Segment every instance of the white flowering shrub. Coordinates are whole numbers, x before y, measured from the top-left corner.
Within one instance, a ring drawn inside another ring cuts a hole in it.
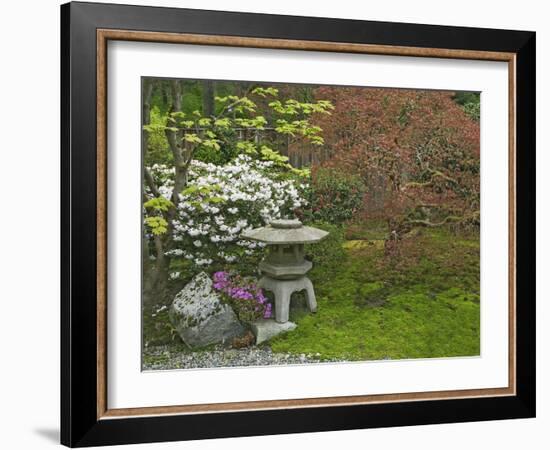
[[[165,253],[172,258],[184,258],[196,269],[212,266],[220,267],[233,263],[258,262],[263,244],[243,239],[240,236],[244,231],[268,224],[273,219],[293,216],[293,210],[303,207],[305,202],[300,193],[306,187],[288,179],[280,179],[273,167],[273,162],[256,160],[245,155],[241,155],[227,165],[219,166],[198,161],[191,161],[187,186],[180,195],[175,218],[172,223],[172,232],[173,248]],[[169,172],[161,167],[154,167],[153,171],[156,177],[163,176],[166,182],[159,190],[167,199],[171,190]],[[179,276],[173,273],[172,278]]]

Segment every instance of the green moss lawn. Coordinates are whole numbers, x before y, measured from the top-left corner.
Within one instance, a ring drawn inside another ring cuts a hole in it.
[[[273,339],[269,344],[274,352],[319,354],[321,359],[367,360],[467,356],[480,355],[479,255],[479,235],[455,235],[446,230],[425,230],[403,241],[401,256],[393,259],[384,257],[383,241],[377,238],[375,229],[350,231],[343,245],[345,254],[331,262],[316,265],[310,274],[315,286],[319,311],[314,315],[301,308],[292,308],[290,319],[298,324],[297,330]],[[293,302],[301,302],[298,296]]]
[[[345,232],[335,227],[330,227],[331,237],[311,248],[314,266],[310,274],[317,293],[318,313],[312,314],[306,309],[303,294],[294,294],[289,319],[299,325],[294,331],[281,335],[262,345],[271,347],[273,352],[314,355],[317,360],[366,360],[474,356],[480,354],[479,255],[479,234],[456,235],[447,230],[423,230],[402,242],[401,254],[393,259],[384,256],[383,238],[387,232],[383,225],[371,224],[364,227],[348,227]],[[148,364],[167,362],[176,355],[191,352],[180,340],[168,319],[167,308],[152,314],[144,314],[144,342],[149,351],[144,352],[144,362]],[[183,286],[175,286],[171,297]],[[197,352],[209,352],[209,347]]]

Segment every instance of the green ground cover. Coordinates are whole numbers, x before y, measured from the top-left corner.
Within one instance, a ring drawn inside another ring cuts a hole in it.
[[[310,274],[315,286],[319,308],[315,315],[299,309],[293,309],[290,319],[299,325],[295,331],[278,337],[269,342],[274,352],[319,353],[321,358],[341,358],[353,360],[423,358],[480,355],[479,259],[479,235],[457,236],[445,230],[425,231],[403,242],[402,256],[393,260],[384,257],[383,242],[378,240],[349,240],[344,243],[347,258],[336,265],[317,265]]]
[[[338,238],[315,245],[314,266],[309,275],[315,286],[319,310],[315,315],[300,306],[303,302],[300,293],[293,296],[290,319],[299,325],[296,330],[277,337],[266,343],[275,352],[316,355],[321,359],[367,360],[473,356],[480,354],[479,235],[457,235],[443,229],[422,231],[418,234],[403,241],[400,255],[392,259],[384,256],[384,229],[379,223],[374,226],[358,227],[345,233],[341,230]],[[167,309],[153,315],[144,314],[144,337],[148,347],[164,345],[169,351],[162,355],[144,355],[144,361],[150,363],[159,359],[169,359],[171,354],[190,351],[180,340],[168,320]],[[334,238],[338,233],[337,228],[331,227],[331,234]]]

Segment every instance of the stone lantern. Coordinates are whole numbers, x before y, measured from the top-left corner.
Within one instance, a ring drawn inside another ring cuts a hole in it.
[[[310,311],[315,312],[317,307],[313,286],[306,274],[312,267],[312,263],[304,258],[304,244],[318,242],[327,236],[328,232],[315,228],[303,225],[298,219],[279,219],[273,221],[267,226],[254,229],[241,234],[243,238],[258,241],[267,244],[268,253],[258,267],[263,275],[259,282],[259,286],[274,293],[275,301],[275,320],[280,323],[288,322],[291,293],[306,290],[307,303]]]

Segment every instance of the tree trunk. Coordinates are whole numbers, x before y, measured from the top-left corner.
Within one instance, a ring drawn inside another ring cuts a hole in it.
[[[142,128],[141,149],[144,162],[148,153],[149,133],[143,127],[150,124],[150,114],[151,100],[154,84],[153,80],[144,79],[142,86]],[[142,259],[144,271],[143,277],[144,299],[148,304],[151,297],[145,294],[156,287],[157,276],[156,265],[153,265],[150,260],[149,243],[144,233],[142,240]],[[149,187],[154,196],[159,193],[153,179],[144,164],[144,181]],[[142,185],[142,189],[145,189],[145,185]]]
[[[150,124],[150,119],[151,101],[152,93],[154,85],[153,81],[148,79],[144,79],[142,87],[142,150],[144,158],[148,151],[148,132],[143,129],[143,126]]]
[[[186,160],[183,154],[184,149],[181,144],[183,133],[169,130],[166,130],[165,134],[171,151],[174,158],[174,163],[176,170],[173,192],[172,191],[171,199],[175,206],[168,211],[166,215],[166,219],[168,223],[168,231],[162,236],[154,236],[155,254],[155,266],[153,272],[153,281],[151,284],[157,299],[165,293],[168,280],[169,261],[164,253],[172,248],[172,222],[175,217],[177,206],[179,202],[179,194],[184,187],[187,181],[187,173]],[[182,110],[182,97],[181,82],[178,80],[170,80],[171,112],[177,112]],[[145,181],[150,182],[151,178],[149,173],[145,172]]]
[[[176,208],[179,202],[179,194],[185,186],[187,182],[187,175],[189,159],[190,156],[182,144],[183,132],[177,132],[166,129],[166,136],[172,153],[174,158],[175,172],[174,186],[171,198]],[[176,80],[171,80],[172,105],[171,112],[182,112],[182,91],[180,81]],[[175,211],[169,212],[169,219],[172,219]]]
[[[215,112],[214,109],[214,100],[215,82],[211,80],[205,80],[202,82],[203,86],[202,101],[203,112],[203,116],[208,117],[213,116]]]

